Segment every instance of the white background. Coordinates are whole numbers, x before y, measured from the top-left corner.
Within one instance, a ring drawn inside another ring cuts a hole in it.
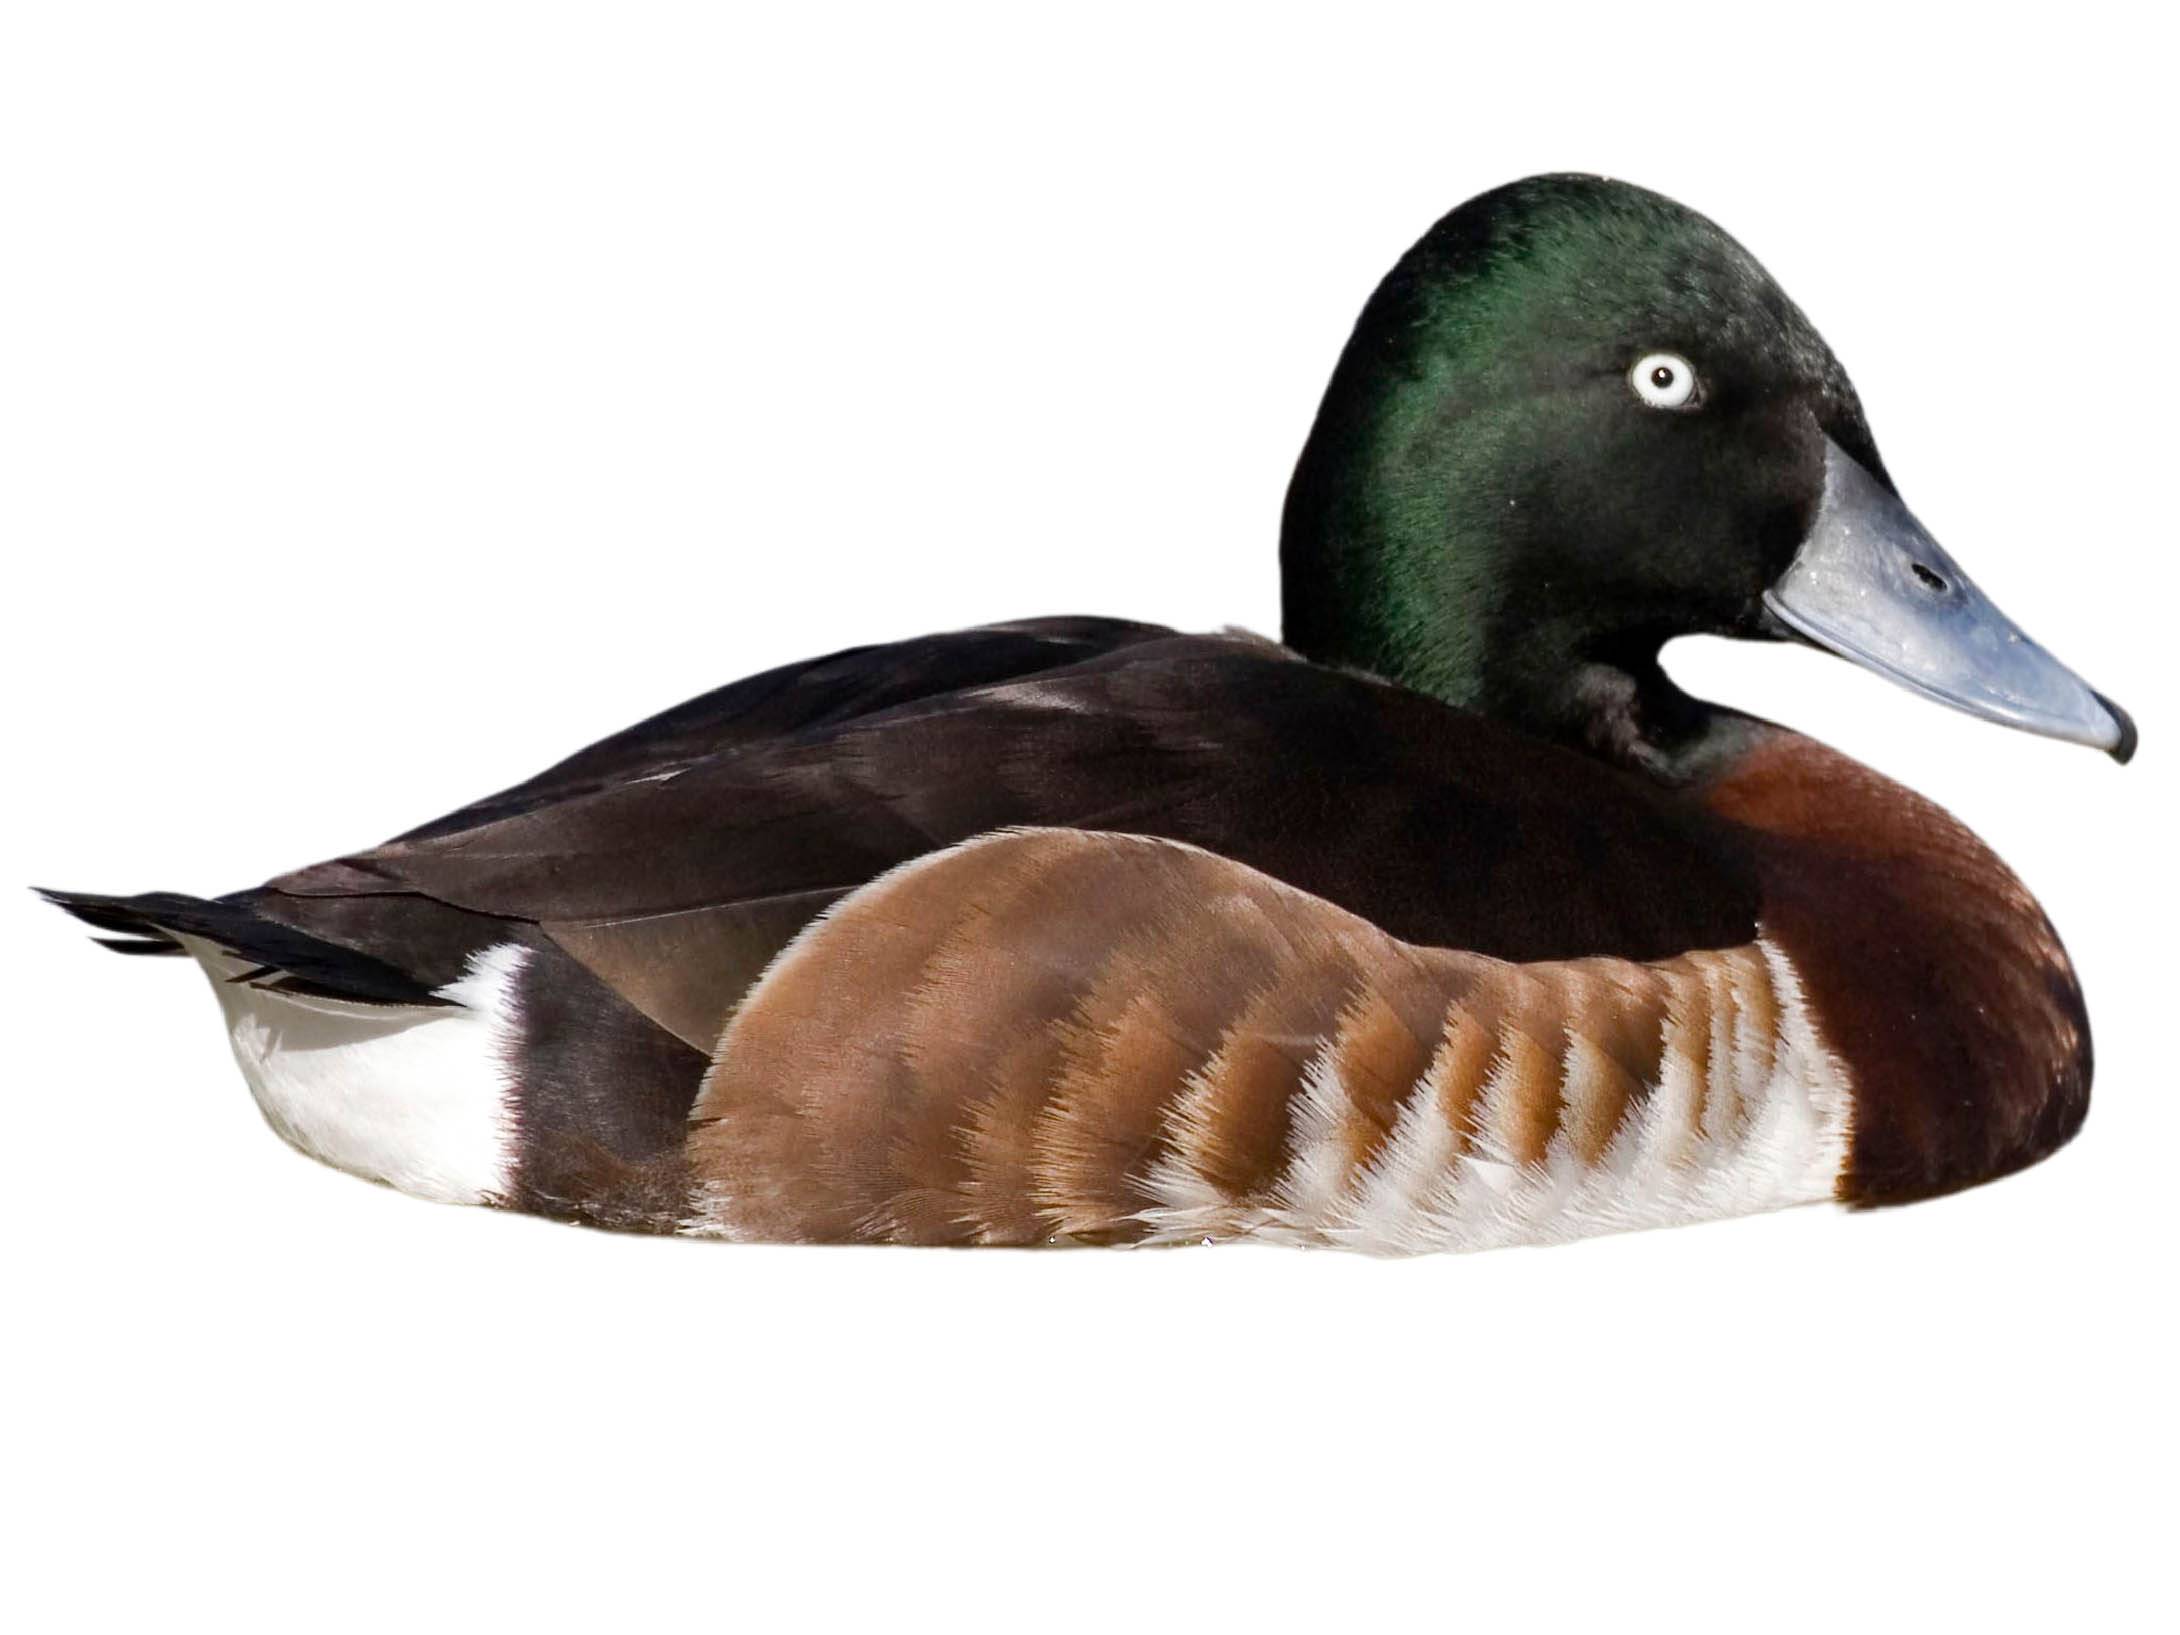
[[[2173,381],[2170,50],[2119,9],[2067,6],[2034,32],[1830,6],[1787,13],[1460,8],[966,13],[458,6],[12,6],[0,42],[0,644],[12,789],[5,807],[5,1542],[0,1604],[18,1629],[172,1622],[194,1607],[240,1627],[543,1627],[1478,1628],[2143,1627],[2170,1615],[2174,1099],[2171,1044]],[[1269,1250],[1044,1256],[746,1249],[620,1238],[405,1200],[296,1157],[261,1126],[187,968],[109,958],[16,886],[222,891],[406,827],[719,680],[846,643],[1060,610],[1273,629],[1278,504],[1325,375],[1372,282],[1443,209],[1511,176],[1558,167],[1624,174],[1711,213],[1762,257],[1847,361],[1908,500],[2005,608],[2139,716],[2147,745],[2134,768],[1957,718],[1810,652],[1683,643],[1672,660],[1686,685],[1801,726],[1933,794],[1985,834],[2036,889],[2078,958],[2097,1027],[2097,1105],[2081,1141],[2039,1170],[1955,1200],[1866,1217],[1824,1210],[1545,1251],[1397,1263]]]

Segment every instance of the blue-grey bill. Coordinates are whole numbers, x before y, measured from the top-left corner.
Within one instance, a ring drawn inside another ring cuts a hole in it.
[[[2101,749],[2124,761],[2134,753],[2135,731],[2127,716],[2019,629],[1956,565],[1902,502],[1847,452],[1827,438],[1825,484],[1819,515],[1788,569],[1764,597],[1765,607],[1790,631],[1930,698],[1976,716],[2044,735]]]

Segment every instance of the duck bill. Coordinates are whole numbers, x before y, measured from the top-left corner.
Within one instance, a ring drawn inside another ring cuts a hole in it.
[[[2020,729],[2104,750],[2123,763],[2133,755],[2137,736],[2129,717],[2026,635],[1965,575],[1895,494],[1828,437],[1823,498],[1814,524],[1786,572],[1764,595],[1764,606],[1786,631],[1963,712]]]

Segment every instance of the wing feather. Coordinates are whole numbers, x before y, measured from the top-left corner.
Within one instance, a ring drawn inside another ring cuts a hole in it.
[[[963,633],[847,655],[723,690],[581,754],[528,784],[372,850],[275,880],[262,897],[280,918],[368,950],[375,922],[431,928],[452,949],[511,922],[539,929],[666,1032],[705,1049],[768,961],[829,902],[904,863],[987,832],[1021,826],[1112,831],[1180,841],[1224,855],[1358,915],[1404,941],[1527,961],[1605,955],[1638,960],[1750,941],[1758,902],[1755,881],[1698,810],[1631,776],[1393,686],[1316,666],[1252,637],[1178,637],[1147,626],[1064,622]]]

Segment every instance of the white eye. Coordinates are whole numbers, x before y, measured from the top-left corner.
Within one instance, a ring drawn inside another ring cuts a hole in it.
[[[1675,354],[1659,352],[1643,356],[1632,367],[1629,374],[1630,383],[1638,397],[1649,407],[1666,410],[1684,409],[1692,406],[1697,386],[1697,377],[1692,365],[1685,359]]]

